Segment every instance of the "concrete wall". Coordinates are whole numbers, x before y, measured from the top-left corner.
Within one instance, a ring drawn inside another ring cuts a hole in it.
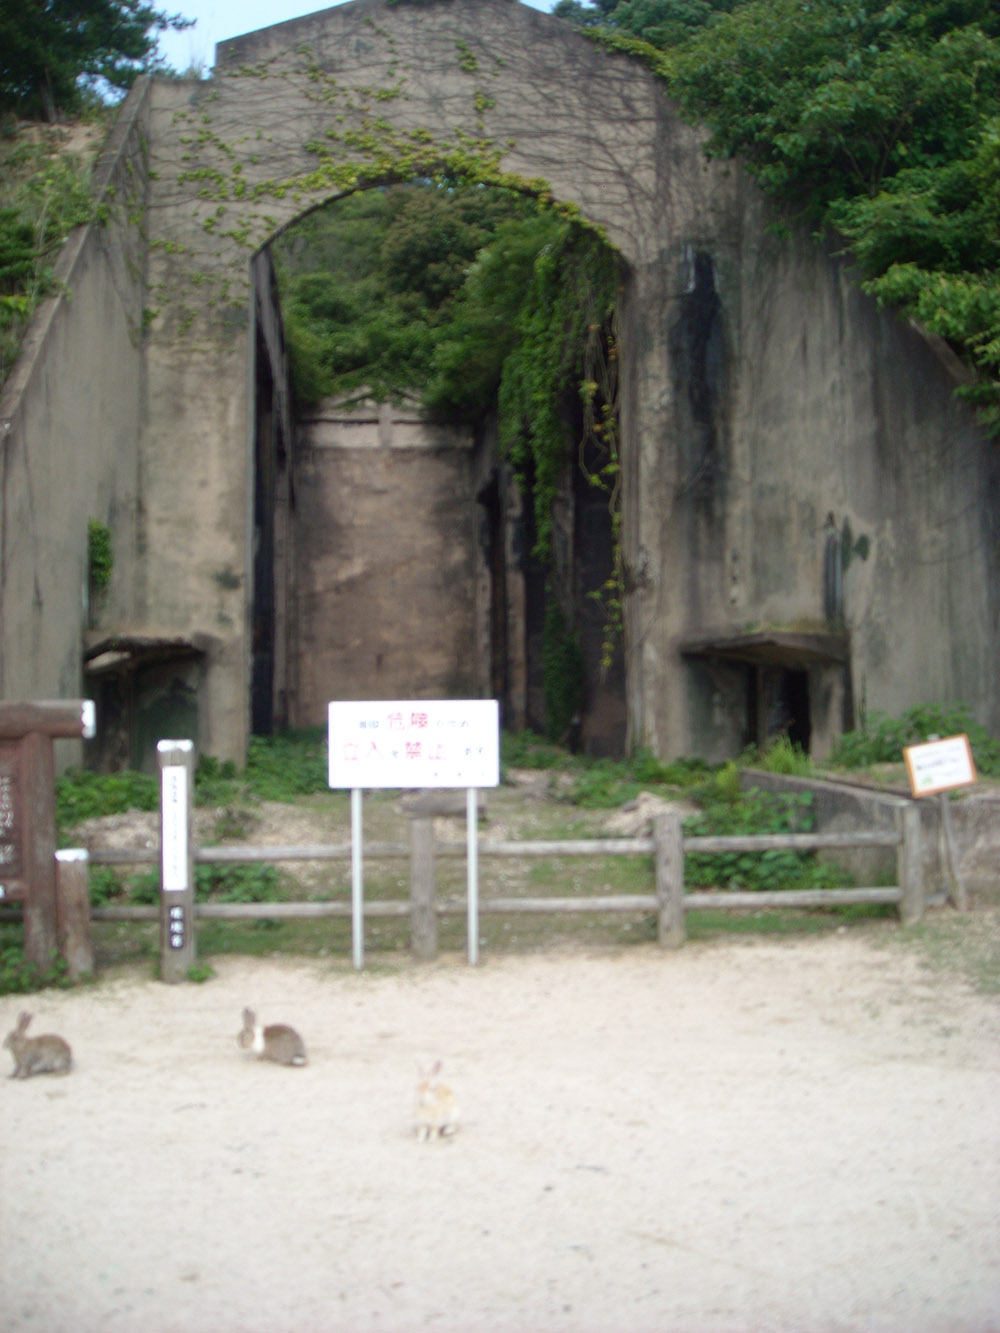
[[[141,243],[146,183],[147,88],[137,86],[127,100],[95,170],[96,193],[104,200],[103,220],[74,231],[55,268],[60,289],[40,307],[0,399],[0,695],[9,699],[79,697],[83,689],[82,658],[85,631],[108,619],[120,624],[133,611],[142,579],[137,525],[140,487],[138,444],[143,414],[145,380],[142,353],[144,251]],[[111,529],[114,565],[110,586],[98,601],[91,600],[88,584],[88,520],[106,522]],[[79,757],[79,744],[60,745],[63,759]]]
[[[626,267],[621,309],[623,516],[628,583],[626,684],[629,740],[665,755],[734,748],[743,701],[737,674],[683,659],[680,648],[694,635],[730,634],[749,625],[828,625],[823,564],[833,535],[841,545],[839,623],[850,639],[844,698],[892,713],[929,698],[962,699],[987,726],[1000,731],[997,453],[953,395],[954,369],[924,338],[861,295],[844,265],[803,235],[776,240],[767,204],[737,168],[705,163],[698,133],[681,122],[655,79],[634,60],[605,51],[556,19],[509,0],[429,0],[416,6],[358,0],[220,45],[211,81],[152,81],[142,112],[149,139],[145,337],[138,352],[132,342],[139,287],[112,253],[58,317],[68,323],[48,335],[34,418],[17,422],[5,450],[4,558],[16,611],[4,609],[5,693],[26,689],[43,661],[46,692],[64,692],[77,674],[82,535],[92,505],[115,518],[133,509],[135,562],[127,555],[101,623],[150,627],[204,648],[200,744],[214,755],[241,758],[248,729],[253,589],[253,381],[250,256],[305,211],[365,184],[444,169],[490,180],[507,173],[577,207],[605,229]],[[419,630],[411,619],[388,647],[367,636],[356,688],[370,690],[375,658],[392,663],[391,693],[413,676],[395,665]],[[65,461],[74,497],[42,512],[35,485],[42,458]],[[433,689],[468,678],[456,645],[433,671]],[[835,688],[820,672],[815,686],[827,733],[838,710]],[[113,468],[102,462],[135,441],[139,448]],[[317,674],[302,699],[330,693]],[[342,504],[345,485],[316,486]],[[306,645],[298,645],[300,670],[313,672]],[[436,522],[472,522],[453,508]],[[67,447],[84,417],[80,449]],[[51,550],[72,555],[52,569]],[[359,496],[366,476],[346,479]]]
[[[333,699],[478,697],[484,694],[477,617],[477,586],[482,565],[473,478],[471,434],[428,426],[417,411],[370,403],[350,410],[328,400],[299,420],[296,454],[294,611],[297,671],[292,722],[297,727],[325,725],[327,704]]]
[[[763,626],[848,632],[850,659],[846,683],[828,670],[816,678],[814,707],[827,715],[827,744],[842,701],[829,693],[847,688],[855,715],[865,708],[897,713],[923,700],[961,700],[994,732],[1000,729],[1000,700],[995,669],[1000,639],[1000,580],[997,569],[1000,454],[953,392],[962,375],[948,351],[864,296],[845,262],[802,234],[780,241],[767,230],[774,215],[750,182],[741,179],[735,212],[688,247],[667,257],[676,298],[664,317],[673,327],[671,351],[663,367],[672,424],[658,446],[663,467],[654,469],[652,448],[637,492],[638,594],[632,608],[633,642],[643,657],[633,662],[633,697],[641,699],[641,729],[655,749],[668,752],[700,751],[715,759],[739,746],[733,723],[741,688],[731,669],[704,663],[680,668],[679,647],[687,639]],[[830,539],[836,541],[842,589],[839,615],[830,622],[824,598],[824,563]],[[712,324],[697,347],[698,319]]]
[[[741,773],[741,786],[776,793],[812,793],[816,832],[895,831],[897,811],[912,800],[906,789],[883,790],[853,782],[798,778],[748,769]],[[998,893],[997,864],[1000,853],[1000,792],[993,783],[958,792],[949,807],[955,847],[956,869],[971,900],[995,901]],[[946,841],[942,834],[939,802],[925,797],[916,802],[921,818],[922,854],[926,893],[950,893],[951,881]],[[848,867],[859,886],[874,886],[895,882],[896,862],[894,851],[879,849],[857,849],[820,854]]]

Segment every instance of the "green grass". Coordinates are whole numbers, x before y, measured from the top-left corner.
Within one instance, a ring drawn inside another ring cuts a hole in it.
[[[915,952],[926,968],[934,974],[960,978],[979,994],[991,996],[1000,995],[1000,909],[994,907],[977,913],[936,912],[925,917],[922,921],[903,928],[891,938],[891,945]]]

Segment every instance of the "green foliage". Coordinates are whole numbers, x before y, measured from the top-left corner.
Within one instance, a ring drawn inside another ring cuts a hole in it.
[[[158,34],[168,30],[179,30],[191,25],[188,20],[162,12],[138,0],[9,0],[0,7],[0,110],[14,110],[20,115],[56,120],[58,113],[71,114],[85,104],[88,92],[104,89],[119,93],[127,89],[139,73],[162,65],[156,54]]]
[[[565,468],[571,457],[567,428],[566,387],[599,384],[605,377],[596,364],[604,355],[616,356],[613,320],[618,291],[618,256],[594,233],[566,225],[556,239],[539,251],[516,320],[516,344],[503,363],[498,399],[500,443],[533,500],[537,556],[549,558],[553,507]],[[617,494],[617,441],[613,428],[601,449],[602,462],[588,471],[592,481]],[[609,388],[611,416],[616,419],[616,387]],[[590,430],[592,440],[598,440],[601,432]]]
[[[749,835],[809,832],[814,826],[813,796],[811,792],[770,794],[754,789],[744,792],[739,787],[736,765],[727,765],[709,782],[695,792],[703,809],[684,821],[685,836],[730,835]],[[782,850],[758,852],[689,853],[685,859],[685,882],[690,888],[717,887],[752,891],[777,888],[836,887],[850,881],[841,868],[818,862],[813,853]]]
[[[647,751],[641,750],[632,758],[619,761],[604,759],[586,761],[569,789],[569,799],[578,806],[591,809],[618,808],[637,797],[641,790],[674,789],[700,789],[707,780],[708,768],[702,760],[687,759],[665,762],[658,760]]]
[[[501,767],[543,770],[564,768],[568,764],[573,764],[573,759],[564,748],[547,741],[530,731],[512,732],[503,731],[500,738]]]
[[[500,188],[457,188],[449,184],[418,183],[356,193],[302,220],[275,247],[296,394],[304,401],[368,392],[379,401],[398,401],[407,394],[418,396],[434,377],[437,348],[448,333],[454,304],[478,253],[501,227],[529,214],[532,206],[521,196]],[[438,410],[447,410],[447,392],[439,390],[434,401]],[[490,401],[475,404],[480,414]]]
[[[583,700],[583,666],[578,637],[564,615],[556,598],[550,593],[547,601],[543,638],[542,657],[544,700],[547,738],[553,741],[565,742],[579,718]]]
[[[88,770],[71,769],[56,779],[55,787],[57,828],[61,831],[69,830],[84,820],[134,810],[152,811],[159,809],[159,784],[153,776],[132,771],[125,771],[114,774],[99,774]]]
[[[287,900],[288,894],[278,870],[270,863],[220,863],[198,863],[195,867],[195,898],[197,902],[255,903]],[[118,889],[133,905],[156,905],[160,899],[160,870],[155,867],[128,876]],[[92,871],[92,900],[93,896],[93,875]]]
[[[104,905],[119,897],[123,891],[123,885],[120,877],[113,867],[104,865],[91,865],[89,869],[89,894],[91,906],[95,907]]]
[[[875,710],[866,716],[861,727],[842,735],[836,744],[830,761],[836,766],[852,769],[883,763],[903,763],[903,747],[923,742],[934,736],[943,737],[965,733],[968,737],[977,773],[985,777],[1000,777],[1000,741],[990,736],[982,725],[973,720],[965,704],[934,703],[914,706],[896,719]]]
[[[110,529],[107,524],[92,518],[88,523],[88,561],[89,579],[92,589],[98,592],[104,591],[110,582],[114,561]]]
[[[585,809],[610,809],[619,808],[637,796],[643,785],[635,778],[626,762],[619,763],[603,760],[587,765],[574,780],[569,791],[569,799],[576,805]]]
[[[58,140],[50,135],[20,132],[10,141],[0,142],[0,322],[0,385],[10,372],[28,323],[39,302],[55,289],[54,261],[72,228],[88,221],[92,214],[89,165],[75,155],[58,153]]]
[[[617,257],[596,232],[565,220],[522,193],[483,185],[461,188],[446,180],[360,192],[305,220],[279,244],[278,263],[288,339],[297,395],[304,399],[367,393],[383,402],[419,395],[429,411],[440,419],[478,422],[497,406],[499,442],[531,500],[535,529],[534,557],[551,568],[553,507],[575,461],[593,486],[607,492],[612,529],[613,565],[603,586],[592,593],[605,607],[604,667],[610,666],[621,635],[624,579],[620,535],[616,305],[619,280]],[[547,733],[561,739],[582,704],[582,670],[574,625],[556,622],[559,612],[548,606],[543,653]]]
[[[1000,283],[997,246],[1000,220],[1000,10],[993,0],[756,0],[703,4],[696,0],[602,0],[594,8],[563,0],[554,12],[662,47],[669,57],[652,64],[687,114],[710,129],[709,153],[726,158],[739,156],[768,191],[819,228],[835,227],[847,240],[872,294],[947,340],[977,377],[974,385],[957,391],[976,404],[986,429],[1000,434]]]
[[[718,15],[733,9],[738,0],[623,0],[622,4],[613,0],[600,0],[593,6],[580,4],[580,0],[558,0],[552,11],[556,15],[583,26],[612,23],[616,30],[627,33],[661,48],[676,46],[715,20]]]
[[[533,280],[535,260],[545,247],[556,242],[566,224],[548,211],[500,222],[488,244],[483,246],[465,272],[462,286],[457,290],[447,323],[443,325],[432,356],[431,375],[424,391],[424,403],[433,414],[453,419],[478,420],[497,397],[506,357],[514,350],[518,337],[518,321],[524,295]]]
[[[773,773],[805,777],[813,775],[815,770],[810,755],[799,746],[791,741],[785,734],[775,740],[763,753],[758,754],[755,747],[750,747],[741,757],[741,763]]]
[[[221,761],[212,756],[200,756],[196,767],[194,778],[194,802],[196,806],[220,806],[236,801],[247,793],[246,785],[240,778],[234,761]]]
[[[248,749],[248,759],[245,777],[250,791],[260,799],[288,802],[315,792],[328,792],[328,762],[326,732],[320,729],[280,733],[270,737],[251,737]]]
[[[288,895],[282,884],[280,874],[272,863],[206,863],[195,866],[195,897],[197,902],[215,901],[231,903],[243,902],[247,903],[281,901],[286,900]]]
[[[49,967],[41,968],[25,959],[23,947],[23,932],[21,926],[0,926],[0,994],[26,993],[48,987],[67,987],[71,984],[64,960],[54,956]]]

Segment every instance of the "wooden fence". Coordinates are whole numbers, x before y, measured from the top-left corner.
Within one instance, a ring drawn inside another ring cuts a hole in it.
[[[479,899],[479,912],[498,914],[656,912],[660,945],[677,948],[685,940],[685,913],[696,909],[805,908],[870,904],[895,905],[904,924],[919,920],[926,905],[921,855],[919,811],[913,804],[898,808],[895,831],[720,836],[685,836],[677,812],[668,811],[657,818],[652,837],[479,842],[479,858],[535,858],[613,856],[651,856],[654,861],[654,885],[651,893],[568,897],[487,897]],[[897,884],[890,886],[780,891],[684,891],[684,860],[688,854],[743,852],[837,850],[875,847],[896,849]],[[366,861],[409,857],[411,891],[409,900],[366,902],[365,917],[410,917],[412,950],[418,958],[433,958],[437,948],[437,917],[467,910],[465,897],[437,897],[434,878],[435,857],[465,857],[466,846],[453,843],[434,844],[430,817],[413,818],[410,845],[374,842],[363,847]],[[348,843],[324,845],[199,847],[193,851],[196,864],[234,864],[350,860],[353,847]],[[351,901],[195,903],[195,918],[229,920],[346,917],[353,913]],[[158,848],[92,851],[91,863],[109,865],[159,863],[161,852]],[[160,916],[160,907],[104,905],[91,908],[92,920],[154,920]]]

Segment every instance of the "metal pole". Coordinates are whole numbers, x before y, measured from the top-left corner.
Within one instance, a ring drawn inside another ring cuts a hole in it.
[[[363,966],[363,886],[362,843],[362,791],[358,788],[353,788],[351,794],[352,864],[352,947],[354,967],[360,970]]]
[[[467,953],[469,965],[478,964],[479,907],[478,896],[478,826],[476,789],[468,788],[467,793]]]

